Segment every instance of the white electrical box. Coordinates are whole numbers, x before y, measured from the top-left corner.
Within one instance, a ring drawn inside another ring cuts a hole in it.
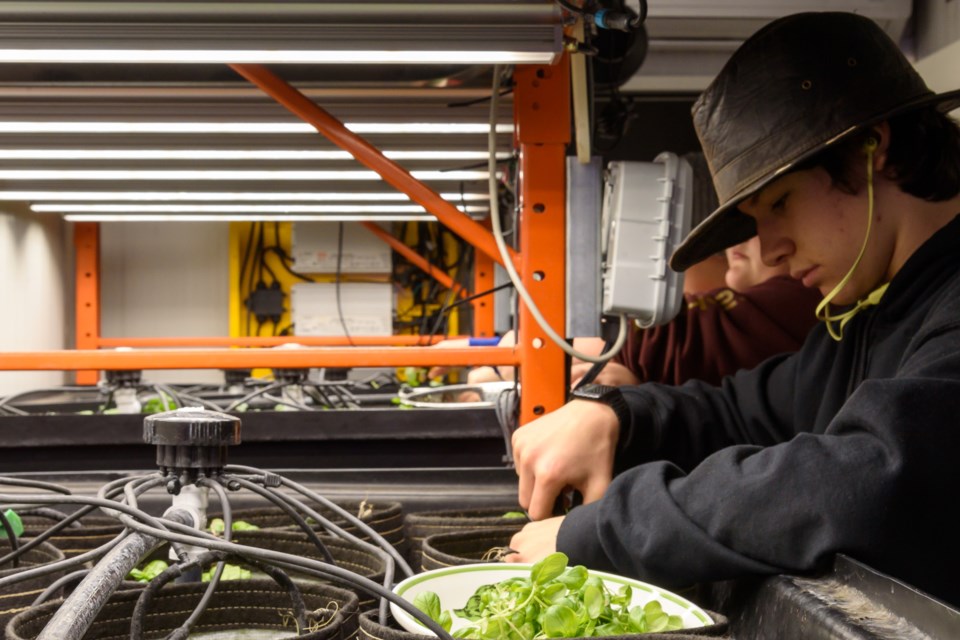
[[[337,272],[339,229],[341,223],[333,222],[311,221],[311,222],[294,222],[292,236],[292,254],[294,270],[303,273],[333,273]],[[343,223],[343,254],[340,264],[340,273],[390,273],[392,269],[392,259],[391,248],[379,238],[358,223]]]
[[[387,336],[393,334],[393,286],[389,283],[368,283],[346,282],[340,284],[340,305],[338,309],[336,283],[298,283],[293,285],[291,295],[292,320],[294,325],[294,336],[344,336],[343,323],[350,335],[375,336]],[[341,324],[341,309],[344,320]]]
[[[690,231],[693,179],[691,166],[675,154],[663,152],[652,162],[611,162],[606,173],[602,211],[601,246],[604,256],[603,274],[602,311],[606,315],[624,314],[634,317],[640,326],[650,326],[667,322],[679,313],[683,299],[683,276],[668,267],[669,257]]]

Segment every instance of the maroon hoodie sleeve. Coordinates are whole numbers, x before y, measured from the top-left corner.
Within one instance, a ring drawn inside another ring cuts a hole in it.
[[[752,368],[772,355],[798,350],[810,329],[816,324],[815,309],[822,296],[818,291],[806,288],[798,281],[786,276],[772,278],[741,293],[725,288],[686,298],[687,306],[675,319],[664,325],[644,330],[635,327],[616,361],[628,367],[641,381],[680,384],[690,379],[697,379],[716,384],[725,376],[744,368]]]

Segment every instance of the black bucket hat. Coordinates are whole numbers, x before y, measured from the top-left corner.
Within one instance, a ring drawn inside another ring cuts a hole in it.
[[[689,234],[672,256],[670,266],[680,272],[713,254],[756,235],[754,219],[740,212],[736,206],[799,163],[859,131],[907,111],[934,104],[944,112],[960,106],[960,90],[937,94],[930,90],[894,42],[875,22],[852,12],[799,13],[773,21],[744,42],[692,108],[694,124],[709,165],[721,205]]]

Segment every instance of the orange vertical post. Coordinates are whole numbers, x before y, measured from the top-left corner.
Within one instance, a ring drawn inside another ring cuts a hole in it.
[[[473,309],[473,328],[472,335],[482,337],[492,337],[495,331],[494,320],[494,298],[492,293],[475,299],[471,304]],[[474,252],[474,265],[473,292],[477,294],[489,291],[495,286],[494,274],[495,264],[492,258],[481,252]]]
[[[76,349],[97,349],[100,336],[100,320],[99,223],[75,223],[74,230],[75,262],[75,309]],[[97,383],[99,375],[98,371],[81,370],[76,372],[76,383],[82,385],[93,385]]]
[[[517,66],[514,75],[514,103],[517,139],[520,149],[520,233],[521,279],[549,325],[560,335],[565,335],[565,215],[565,155],[570,136],[569,58],[565,55],[559,64],[551,66]],[[525,305],[521,303],[518,321],[518,342],[521,392],[520,425],[524,424],[563,405],[567,394],[567,373],[566,355],[543,331]]]

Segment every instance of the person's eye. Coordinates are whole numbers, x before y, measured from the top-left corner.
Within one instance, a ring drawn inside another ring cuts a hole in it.
[[[780,212],[784,210],[788,195],[789,194],[785,193],[771,205],[771,211],[776,212]]]

